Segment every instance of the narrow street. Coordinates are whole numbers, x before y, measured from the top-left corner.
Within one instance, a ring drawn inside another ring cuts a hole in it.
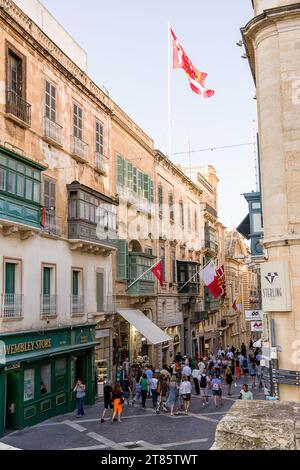
[[[191,404],[191,411],[188,417],[182,412],[177,416],[172,416],[168,413],[156,414],[152,407],[152,400],[148,398],[146,410],[139,407],[125,407],[121,423],[116,422],[112,423],[108,417],[105,423],[100,423],[99,416],[103,408],[103,401],[98,401],[95,406],[86,407],[83,419],[76,419],[75,413],[65,415],[53,418],[39,425],[9,434],[2,439],[2,443],[24,450],[113,450],[198,450],[207,450],[211,448],[214,442],[215,432],[218,423],[229,410],[238,396],[244,379],[240,379],[237,387],[232,388],[232,397],[226,397],[227,385],[224,389],[223,406],[217,410],[210,396],[208,406],[203,407],[201,398],[193,394]],[[265,398],[262,392],[254,390],[254,399],[261,399]]]

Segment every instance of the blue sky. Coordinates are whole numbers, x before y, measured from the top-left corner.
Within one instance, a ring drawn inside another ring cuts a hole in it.
[[[155,141],[155,146],[164,152],[168,151],[167,78],[167,24],[169,20],[174,31],[191,60],[198,69],[208,73],[207,86],[216,90],[214,98],[204,100],[191,91],[183,70],[171,70],[172,122],[172,152],[188,151],[188,140],[192,150],[253,142],[253,121],[256,117],[255,89],[247,61],[241,58],[243,49],[236,46],[236,42],[241,38],[239,28],[252,18],[253,12],[250,0],[125,0],[42,0],[44,4],[88,53],[89,61],[89,74],[96,83],[105,86],[111,96]],[[241,194],[255,189],[254,152],[253,145],[218,151],[211,151],[192,154],[192,164],[214,164],[220,179],[219,190],[219,219],[228,227],[237,226],[247,213],[247,205]],[[176,163],[188,164],[188,154],[172,157]]]

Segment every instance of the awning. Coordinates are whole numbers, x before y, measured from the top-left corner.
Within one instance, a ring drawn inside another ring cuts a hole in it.
[[[247,239],[249,240],[251,231],[250,230],[250,215],[248,214],[239,225],[236,229],[237,231]]]
[[[118,309],[117,312],[129,323],[138,331],[145,337],[153,344],[160,344],[167,341],[171,341],[172,338],[169,336],[162,330],[144,315],[143,312],[137,309]]]

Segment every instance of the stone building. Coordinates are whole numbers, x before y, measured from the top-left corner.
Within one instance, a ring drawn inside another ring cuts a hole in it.
[[[270,356],[270,347],[277,347],[277,359],[273,366],[285,370],[299,371],[298,351],[299,347],[300,297],[299,288],[300,276],[299,272],[300,238],[299,162],[300,156],[299,85],[300,81],[299,54],[300,32],[300,3],[289,0],[253,0],[254,16],[242,30],[243,38],[250,65],[257,91],[257,97],[260,149],[261,188],[264,223],[263,243],[265,258],[269,261],[261,264],[263,290],[263,305],[268,327],[265,333],[265,339],[269,335],[269,341],[265,343],[265,355]],[[299,387],[281,383],[279,387],[280,399],[299,402],[300,396]],[[268,295],[272,287],[280,290],[274,291],[283,295],[270,302]],[[273,271],[277,274],[276,279],[269,276]],[[273,279],[273,287],[270,286]]]

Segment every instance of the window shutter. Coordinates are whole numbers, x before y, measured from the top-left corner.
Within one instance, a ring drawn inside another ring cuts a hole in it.
[[[126,185],[129,189],[133,189],[133,168],[132,164],[127,162],[127,166],[126,164],[127,170],[127,181]]]
[[[15,277],[16,265],[12,263],[6,263],[5,266],[5,294],[15,294]]]
[[[142,196],[143,194],[143,188],[144,174],[142,172],[138,171],[138,194]]]
[[[149,202],[153,203],[154,201],[153,183],[153,181],[149,179]]]
[[[149,199],[149,179],[148,175],[144,174],[144,189],[143,194],[144,192],[144,196],[148,201]]]
[[[118,240],[117,262],[117,279],[120,280],[127,280],[128,278],[128,244],[127,240]]]
[[[48,209],[53,208],[54,211],[56,207],[56,182],[47,178],[44,178],[44,207]]]
[[[124,186],[124,161],[122,157],[121,156],[117,156],[117,183],[123,186]]]
[[[136,192],[137,192],[138,188],[137,175],[137,170],[134,166],[133,168],[133,191]]]
[[[103,312],[104,308],[104,277],[103,273],[101,273],[97,272],[96,284],[97,296],[97,312]]]

